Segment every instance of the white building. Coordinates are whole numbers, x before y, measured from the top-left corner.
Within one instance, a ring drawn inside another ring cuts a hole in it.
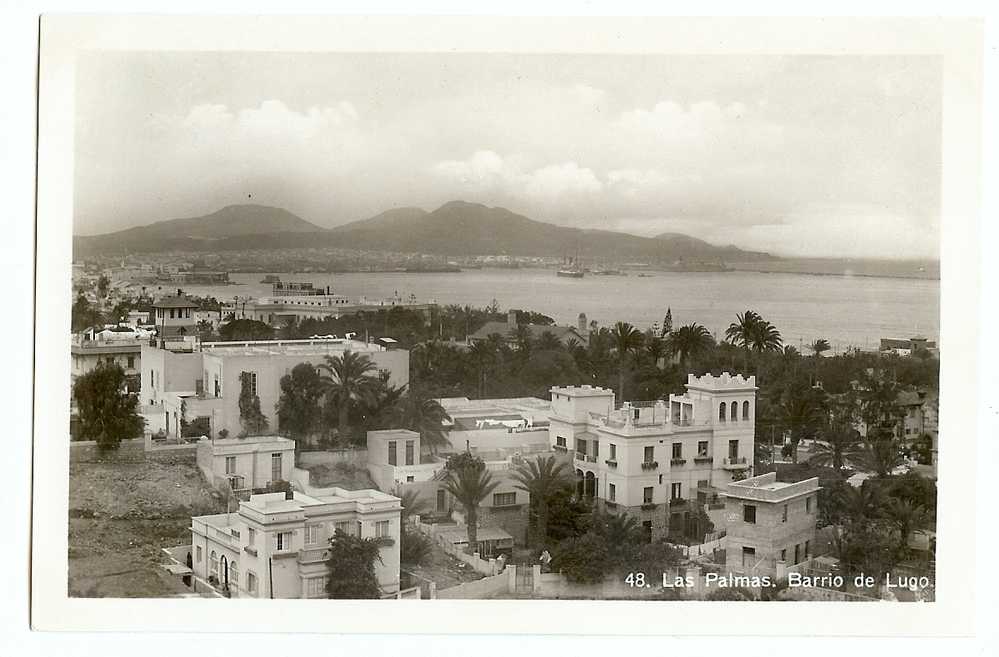
[[[210,439],[202,440],[197,447],[197,463],[208,481],[219,486],[223,481],[237,494],[248,490],[264,488],[279,481],[290,482],[295,462],[295,441],[278,436],[248,436],[244,438]]]
[[[395,594],[399,589],[400,499],[374,490],[351,491],[330,487],[310,496],[296,491],[291,499],[284,493],[253,494],[249,500],[241,503],[237,512],[191,518],[192,550],[191,561],[194,574],[234,597],[271,598],[325,598],[328,578],[329,540],[337,529],[359,537],[385,539],[387,544],[380,549],[381,561],[375,560],[375,574],[383,594]]]
[[[553,387],[549,434],[552,448],[567,455],[575,472],[579,494],[597,499],[602,508],[635,515],[650,537],[659,538],[669,532],[696,533],[697,511],[689,502],[714,500],[720,489],[753,467],[756,379],[725,373],[719,377],[688,375],[687,393],[649,403],[625,403],[616,409],[613,390],[589,386]]]

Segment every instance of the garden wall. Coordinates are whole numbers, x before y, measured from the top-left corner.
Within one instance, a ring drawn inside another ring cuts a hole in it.
[[[195,445],[184,444],[180,445],[151,446],[147,445],[147,439],[141,438],[122,440],[117,450],[101,450],[95,441],[75,441],[70,443],[70,464],[87,463],[140,463],[150,460],[168,464],[189,463],[196,463]]]
[[[511,566],[505,572],[478,580],[461,584],[457,586],[437,591],[437,599],[484,599],[500,593],[511,591],[511,583],[515,582],[515,567]]]
[[[367,448],[354,449],[311,450],[302,450],[298,452],[297,463],[299,467],[306,468],[317,465],[325,465],[332,466],[338,463],[346,463],[363,468],[367,466]]]

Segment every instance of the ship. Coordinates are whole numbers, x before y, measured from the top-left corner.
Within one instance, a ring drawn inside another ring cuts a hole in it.
[[[557,271],[557,276],[561,277],[578,278],[583,278],[585,274],[584,269],[580,266],[579,261],[578,252],[576,257],[563,258],[563,265]]]

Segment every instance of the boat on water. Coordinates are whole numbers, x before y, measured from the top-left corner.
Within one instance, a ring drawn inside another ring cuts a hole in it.
[[[561,277],[578,278],[583,278],[585,274],[585,270],[581,267],[578,252],[576,257],[564,257],[562,265],[557,271],[557,276]]]
[[[281,281],[280,277],[272,274],[267,274],[259,283],[265,284],[269,284],[280,283]]]

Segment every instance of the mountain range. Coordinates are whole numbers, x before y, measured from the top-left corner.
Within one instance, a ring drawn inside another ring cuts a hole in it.
[[[323,229],[283,209],[258,205],[231,205],[206,216],[167,220],[102,235],[74,237],[74,257],[79,258],[94,255],[142,252],[193,251],[264,250],[287,248],[338,248],[377,251],[414,252],[451,256],[500,255],[561,257],[578,255],[585,260],[673,262],[677,260],[745,262],[776,259],[769,254],[742,250],[734,246],[717,246],[683,234],[667,233],[649,238],[619,232],[571,228],[537,221],[502,208],[454,200],[430,212],[416,207],[395,208],[367,219]]]

